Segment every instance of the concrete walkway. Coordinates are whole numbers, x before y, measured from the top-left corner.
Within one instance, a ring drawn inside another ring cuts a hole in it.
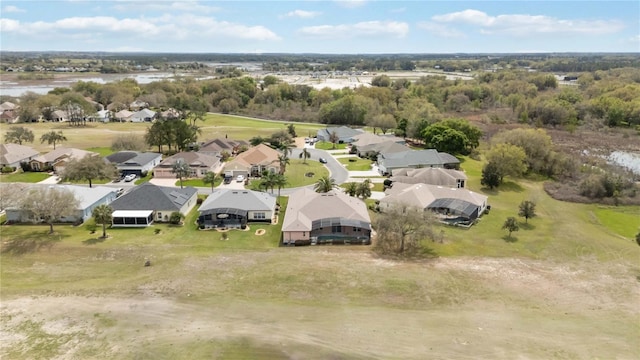
[[[55,175],[53,175],[39,182],[37,183],[39,184],[58,184],[60,179],[59,176]]]

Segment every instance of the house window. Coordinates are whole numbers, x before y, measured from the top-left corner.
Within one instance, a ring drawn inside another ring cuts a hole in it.
[[[265,219],[266,217],[264,212],[258,212],[254,213],[254,219]]]
[[[362,229],[357,227],[353,227],[353,231],[356,232],[361,232],[362,230]]]
[[[332,232],[335,233],[341,233],[342,231],[342,226],[340,225],[336,225],[332,226]]]

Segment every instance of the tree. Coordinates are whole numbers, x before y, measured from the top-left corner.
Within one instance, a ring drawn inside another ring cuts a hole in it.
[[[371,189],[370,185],[371,183],[369,179],[365,179],[364,181],[357,185],[356,196],[360,197],[364,200],[370,197],[371,195]]]
[[[22,145],[23,142],[34,142],[34,136],[33,132],[29,129],[25,127],[13,127],[7,131],[4,137],[5,143],[16,143]]]
[[[204,176],[202,180],[204,184],[211,184],[211,189],[213,193],[216,177],[216,173],[209,171],[207,171]]]
[[[636,241],[639,246],[640,244],[640,232],[638,232],[638,234],[636,236]]]
[[[51,131],[46,133],[41,136],[40,141],[42,143],[47,142],[50,146],[52,143],[55,151],[56,143],[60,143],[64,141],[67,141],[67,138],[63,135],[62,131]]]
[[[332,144],[332,148],[334,149],[336,148],[336,144],[339,140],[339,137],[336,131],[332,131],[329,135],[329,140]]]
[[[498,166],[493,162],[489,162],[484,166],[482,170],[481,185],[487,186],[491,189],[500,186],[501,180]]]
[[[191,170],[189,165],[184,159],[180,158],[176,160],[172,166],[172,173],[177,174],[175,175],[179,178],[181,190],[183,187],[183,178],[190,176]]]
[[[54,233],[53,224],[65,217],[73,216],[81,203],[76,199],[74,194],[70,190],[57,187],[42,187],[36,189],[30,190],[20,203],[20,209],[30,218],[32,222],[37,223],[43,222],[49,225],[50,229],[49,234]]]
[[[343,185],[345,185],[344,191],[350,196],[356,196],[358,188],[358,183],[354,182],[349,182]]]
[[[278,160],[280,169],[279,172],[280,174],[284,174],[286,170],[287,165],[291,164],[290,163],[290,160],[288,156],[286,151],[284,154],[278,156]]]
[[[426,211],[413,207],[399,205],[387,208],[375,218],[374,224],[377,234],[376,250],[384,254],[393,254],[405,256],[410,255],[419,250],[421,241],[428,238],[434,239],[432,226],[435,221],[432,212]]]
[[[518,216],[524,217],[525,218],[525,222],[528,223],[528,219],[536,216],[535,209],[535,205],[536,205],[533,201],[527,200],[520,202]]]
[[[508,237],[511,238],[511,233],[519,230],[519,226],[517,221],[515,217],[508,217],[505,221],[502,227],[503,230],[507,230],[509,233]]]
[[[486,155],[488,162],[495,164],[500,178],[500,183],[502,183],[505,176],[519,177],[526,171],[526,155],[524,151],[521,147],[505,143],[501,143],[493,146]]]
[[[314,191],[315,191],[319,193],[326,193],[332,190],[338,186],[335,181],[335,179],[329,177],[329,176],[325,176],[321,178],[317,180],[317,181],[314,185]]]
[[[427,147],[435,149],[440,152],[444,152],[452,154],[469,154],[469,141],[465,134],[455,129],[451,128],[439,123],[436,123],[425,128],[422,133],[423,138]]]
[[[276,185],[277,180],[276,179],[276,174],[270,171],[264,171],[261,177],[260,186],[260,187],[264,187],[265,191],[266,191],[271,188],[271,192],[273,193],[273,189]]]
[[[306,161],[311,155],[307,148],[303,148],[299,156],[299,157],[303,159],[303,164],[304,164],[308,163]]]
[[[111,223],[112,219],[113,208],[106,204],[101,204],[94,208],[92,212],[92,215],[96,223],[102,224],[102,228],[103,232],[102,234],[102,238],[106,238],[106,224]]]
[[[88,155],[78,160],[76,159],[71,160],[65,167],[62,177],[66,180],[79,181],[85,180],[89,182],[89,187],[92,187],[92,181],[99,179],[113,179],[117,174],[117,170],[115,166],[96,154],[94,155]]]
[[[373,128],[374,134],[376,128],[380,128],[383,134],[384,134],[391,129],[395,128],[397,125],[395,118],[389,114],[378,114],[368,119],[367,124]]]
[[[280,195],[280,190],[288,184],[288,182],[284,174],[275,174],[273,181],[273,186],[279,187],[278,188],[278,198]]]
[[[147,146],[144,138],[138,135],[131,133],[118,135],[111,143],[111,150],[115,152],[127,150],[130,151],[143,151],[147,149]]]
[[[287,131],[291,136],[291,137],[295,138],[297,136],[294,124],[288,124],[287,127]]]

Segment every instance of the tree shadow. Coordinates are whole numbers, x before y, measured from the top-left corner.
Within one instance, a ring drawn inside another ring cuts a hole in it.
[[[530,223],[526,222],[524,223],[520,223],[519,226],[521,229],[526,230],[533,230],[537,227],[536,226]]]
[[[82,241],[83,244],[88,245],[93,245],[95,244],[104,242],[106,239],[101,236],[100,237],[87,239],[87,240]]]
[[[516,237],[512,235],[504,235],[502,238],[505,242],[510,243],[514,243],[518,241],[517,237]]]
[[[501,191],[518,192],[523,192],[524,188],[520,185],[517,183],[513,181],[504,181],[497,189]]]
[[[37,232],[34,232],[24,235],[19,238],[5,241],[0,249],[0,253],[4,254],[21,255],[36,252],[43,248],[49,250],[58,242],[59,242],[67,235],[56,234],[58,233],[44,235],[44,234]]]

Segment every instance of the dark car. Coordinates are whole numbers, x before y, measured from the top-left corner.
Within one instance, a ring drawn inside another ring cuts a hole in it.
[[[232,177],[230,176],[225,176],[224,179],[224,184],[230,184],[232,180]]]
[[[326,164],[327,162],[328,161],[324,158],[320,157],[319,160],[320,163]]]

